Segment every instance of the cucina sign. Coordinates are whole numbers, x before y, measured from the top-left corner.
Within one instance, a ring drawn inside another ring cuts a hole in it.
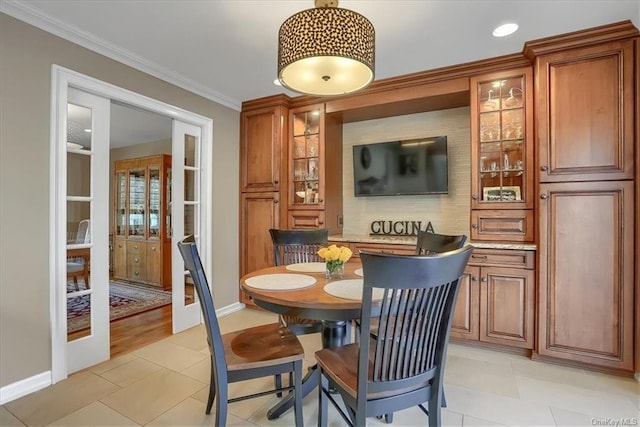
[[[423,221],[402,221],[378,220],[372,222],[370,228],[370,235],[406,236],[417,236],[418,231],[422,230]],[[425,231],[433,233],[435,232],[430,221],[426,223]]]

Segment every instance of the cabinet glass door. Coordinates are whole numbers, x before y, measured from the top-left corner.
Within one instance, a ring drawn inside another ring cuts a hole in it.
[[[293,170],[293,204],[320,204],[320,198],[319,191],[320,169],[320,110],[313,110],[293,114],[293,144],[292,148]]]
[[[128,170],[129,192],[129,207],[128,230],[129,236],[134,236],[145,237],[145,169],[140,169],[138,170]]]
[[[116,236],[124,237],[126,234],[126,197],[127,191],[126,186],[127,184],[125,171],[116,172],[116,197],[115,232]]]
[[[524,77],[518,77],[482,82],[478,83],[478,113],[479,127],[478,131],[479,163],[478,167],[479,175],[479,194],[476,195],[481,203],[516,202],[522,201],[524,196],[525,148],[525,120]]]
[[[160,165],[149,166],[149,184],[148,215],[147,221],[148,227],[148,239],[157,239],[160,237],[161,205],[161,197],[162,191],[161,184],[160,169]]]

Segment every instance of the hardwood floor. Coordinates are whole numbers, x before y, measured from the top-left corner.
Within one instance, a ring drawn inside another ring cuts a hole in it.
[[[111,358],[130,352],[172,335],[172,305],[167,305],[137,315],[116,320],[110,323],[110,352]]]

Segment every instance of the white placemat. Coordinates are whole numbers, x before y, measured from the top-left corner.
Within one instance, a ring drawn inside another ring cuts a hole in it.
[[[363,279],[347,279],[345,280],[340,280],[331,282],[324,286],[324,291],[329,294],[341,298],[355,300],[362,300]],[[380,289],[373,289],[373,300],[381,300],[384,295],[384,290]]]
[[[361,268],[359,268],[354,271],[354,274],[358,276],[363,277],[363,269]]]
[[[291,290],[303,288],[311,286],[316,283],[316,279],[311,276],[299,274],[292,274],[284,273],[282,274],[271,274],[255,276],[245,280],[245,284],[253,288],[267,290]]]
[[[324,262],[310,262],[308,263],[301,263],[291,264],[286,266],[286,270],[300,272],[305,272],[322,273],[326,271],[326,266]]]

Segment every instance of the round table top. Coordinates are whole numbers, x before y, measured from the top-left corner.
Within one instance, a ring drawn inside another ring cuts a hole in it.
[[[281,313],[287,312],[287,308],[292,308],[301,316],[310,316],[309,318],[327,319],[354,318],[361,308],[361,301],[336,297],[324,291],[324,285],[337,279],[327,279],[324,272],[305,272],[302,274],[315,277],[316,283],[311,286],[292,290],[268,290],[253,288],[247,285],[245,281],[250,278],[270,274],[301,274],[298,272],[287,270],[285,265],[258,270],[247,274],[240,279],[240,288],[245,294],[251,297],[258,306]],[[362,279],[353,272],[362,266],[359,262],[347,262],[344,267],[343,279]]]

